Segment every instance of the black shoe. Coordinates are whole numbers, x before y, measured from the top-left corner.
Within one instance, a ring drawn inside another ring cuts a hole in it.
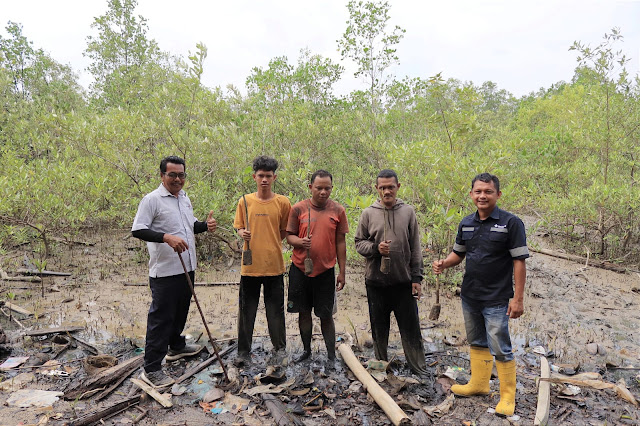
[[[285,349],[281,349],[277,351],[274,351],[272,355],[267,362],[267,366],[286,367],[289,361],[287,353]]]
[[[250,365],[251,363],[251,358],[250,354],[238,354],[234,360],[233,365],[237,367],[245,367]]]
[[[171,362],[179,359],[184,357],[188,357],[196,355],[201,352],[205,347],[201,345],[191,344],[186,344],[183,348],[175,350],[170,348],[166,356],[166,360]]]
[[[139,377],[143,381],[151,386],[155,388],[162,388],[167,387],[175,383],[174,379],[166,375],[161,369],[157,371],[149,372],[142,372]]]
[[[304,350],[302,354],[295,358],[294,361],[295,363],[299,363],[304,361],[310,358],[311,357],[311,353],[310,349],[309,351]]]

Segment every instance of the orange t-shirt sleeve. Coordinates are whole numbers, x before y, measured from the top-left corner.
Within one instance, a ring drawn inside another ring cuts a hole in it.
[[[287,230],[287,227],[289,219],[291,209],[291,205],[289,199],[283,196],[282,199],[280,221],[280,230],[284,231]]]
[[[246,228],[246,221],[245,214],[244,203],[242,198],[240,198],[238,202],[235,216],[233,224],[233,227],[236,229]]]
[[[348,234],[349,230],[349,226],[348,221],[346,214],[345,208],[341,208],[340,211],[338,218],[339,216],[339,221],[337,229],[337,233],[346,234],[344,235]]]

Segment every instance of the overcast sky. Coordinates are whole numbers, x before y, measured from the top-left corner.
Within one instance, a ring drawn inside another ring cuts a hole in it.
[[[398,48],[400,63],[392,72],[398,77],[429,77],[441,72],[445,78],[453,78],[478,84],[490,80],[519,97],[562,80],[569,81],[576,66],[575,53],[567,50],[576,39],[595,46],[612,27],[619,27],[625,39],[620,48],[632,59],[627,69],[635,76],[640,66],[640,1],[592,0],[573,1],[465,0],[389,0],[391,7],[391,23],[407,30]],[[205,65],[204,84],[211,87],[232,84],[244,90],[246,78],[254,66],[266,67],[271,58],[284,55],[295,64],[301,48],[340,61],[336,40],[344,33],[348,16],[345,0],[241,0],[229,1],[195,0],[139,0],[137,13],[148,19],[149,37],[155,39],[162,50],[185,56],[201,41],[209,48]],[[86,87],[91,80],[84,69],[89,64],[82,55],[93,18],[106,12],[107,0],[0,0],[1,35],[6,36],[4,28],[9,20],[23,24],[23,32],[36,48],[43,48],[60,62],[70,64],[81,76],[80,82]],[[344,62],[347,71],[336,90],[341,94],[364,86],[364,82],[353,77],[354,65]]]

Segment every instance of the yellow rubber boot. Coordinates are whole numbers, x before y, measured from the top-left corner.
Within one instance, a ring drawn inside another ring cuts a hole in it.
[[[493,366],[493,357],[488,348],[477,347],[471,346],[470,351],[471,379],[466,385],[452,385],[451,390],[455,395],[464,396],[481,395],[490,393],[490,385],[489,383]]]
[[[496,367],[500,384],[500,400],[496,407],[496,414],[507,416],[513,416],[515,409],[516,379],[516,365],[515,360],[504,362],[496,361]]]

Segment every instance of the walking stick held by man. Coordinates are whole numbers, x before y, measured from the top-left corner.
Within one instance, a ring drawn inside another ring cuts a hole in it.
[[[215,339],[213,339],[207,324],[202,310],[196,295],[193,284],[190,277],[183,259],[180,252],[177,252],[181,263],[189,286],[193,297],[198,309],[209,339],[219,363],[223,370],[224,376],[227,383],[230,383],[229,377],[224,363],[219,353]]]
[[[242,262],[244,266],[252,265],[252,254],[249,241],[245,241],[244,243],[247,248],[243,250],[242,257]],[[246,230],[250,232],[249,218],[248,213],[248,209],[246,199],[243,193],[243,199],[245,211],[246,226]]]
[[[435,321],[439,319],[441,308],[439,295],[440,285],[440,275],[436,273],[436,301],[434,305],[432,307],[429,316],[429,320]],[[438,261],[440,261],[440,254],[438,257]],[[448,232],[447,237],[449,237],[449,233]]]
[[[310,249],[307,249],[307,255],[305,259],[304,260],[305,275],[310,276],[313,271],[313,262],[311,258],[310,257]],[[311,221],[311,209],[309,204],[308,209],[308,221],[307,234],[307,238],[310,238],[311,234],[310,235]]]

